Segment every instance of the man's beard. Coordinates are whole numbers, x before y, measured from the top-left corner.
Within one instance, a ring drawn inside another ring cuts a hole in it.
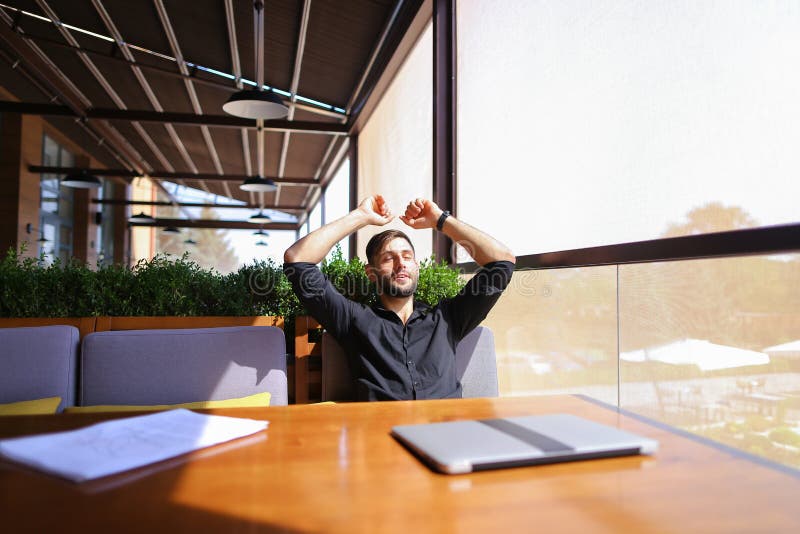
[[[406,298],[414,295],[418,284],[418,279],[413,277],[409,274],[409,279],[412,283],[403,287],[396,284],[392,279],[392,275],[381,276],[377,276],[376,283],[378,294],[396,298]]]

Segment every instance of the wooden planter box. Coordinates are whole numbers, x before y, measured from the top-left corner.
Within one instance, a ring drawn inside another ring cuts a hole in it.
[[[165,316],[144,316],[116,317],[102,316],[96,318],[95,331],[135,330],[148,329],[210,328],[217,327],[250,326],[274,326],[284,329],[284,318],[277,316],[197,316],[187,317]]]
[[[294,396],[296,405],[319,401],[321,397],[321,369],[317,366],[313,365],[312,361],[321,358],[322,345],[321,340],[322,328],[316,320],[309,316],[297,316],[295,320],[295,337]]]

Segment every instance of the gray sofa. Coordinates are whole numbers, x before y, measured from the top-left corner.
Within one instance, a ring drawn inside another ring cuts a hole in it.
[[[61,401],[58,411],[75,404],[76,392],[79,334],[78,329],[72,326],[55,325],[55,326],[0,328],[0,403],[7,403],[53,397],[60,397]]]
[[[79,389],[79,402],[81,406],[100,405],[157,405],[237,398],[267,391],[271,393],[271,405],[284,405],[288,403],[286,368],[285,334],[280,328],[258,326],[192,329],[132,330],[97,332],[87,335],[83,341],[81,353],[81,377]]]

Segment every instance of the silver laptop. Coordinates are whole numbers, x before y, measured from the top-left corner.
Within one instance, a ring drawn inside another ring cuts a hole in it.
[[[512,417],[497,419],[471,420],[398,426],[393,427],[392,435],[418,457],[432,468],[443,473],[458,474],[480,470],[639,454],[653,454],[659,445],[657,441],[568,414]]]

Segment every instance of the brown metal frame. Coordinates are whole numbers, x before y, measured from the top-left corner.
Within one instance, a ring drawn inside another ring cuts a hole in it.
[[[83,116],[88,106],[85,97],[77,91],[75,87],[66,80],[60,72],[56,72],[41,51],[19,35],[20,33],[7,24],[0,22],[0,37],[23,62],[24,68],[32,74],[42,86],[46,87],[64,103],[77,116]],[[88,126],[95,134],[113,147],[123,160],[132,168],[140,172],[144,169],[141,164],[141,157],[135,149],[126,142],[118,132],[102,121]]]
[[[294,231],[298,229],[299,224],[290,222],[252,223],[247,221],[231,220],[215,220],[211,219],[195,220],[168,218],[157,218],[152,222],[146,223],[132,222],[128,221],[128,227],[147,227],[145,228],[160,227],[197,228],[232,229],[256,230],[260,229],[271,230],[285,230]]]
[[[116,120],[158,123],[170,123],[232,128],[241,128],[256,129],[256,121],[227,115],[219,115],[141,110],[98,108],[87,108],[79,114],[68,106],[53,104],[0,101],[0,111],[33,115],[69,116],[87,120]],[[264,129],[270,131],[313,133],[342,136],[347,134],[348,130],[345,124],[313,121],[271,120],[264,122]]]
[[[455,0],[435,0],[433,20],[433,131],[433,200],[442,208],[456,215],[456,146],[456,27],[456,11]],[[433,250],[437,259],[452,264],[454,260],[451,253],[452,241],[441,232],[433,230]]]
[[[125,169],[114,169],[71,167],[45,166],[28,165],[28,171],[36,173],[70,174],[85,171],[92,175],[126,177],[133,178],[146,175],[151,178],[169,180],[198,180],[221,181],[243,181],[249,177],[245,175],[237,174],[218,175],[213,173],[198,173],[194,174],[154,170],[150,172],[141,174]],[[292,177],[288,178],[268,177],[277,183],[296,185],[319,186],[319,181],[312,177]]]
[[[350,136],[350,142],[348,155],[350,162],[350,173],[349,202],[351,211],[355,209],[358,205],[359,192],[357,187],[358,183],[358,134],[354,134]],[[351,260],[357,256],[357,233],[352,233],[349,237],[348,241],[349,257]]]
[[[586,248],[518,256],[516,266],[517,270],[584,267],[715,258],[782,253],[791,253],[800,251],[800,223],[668,238],[637,242],[616,244]],[[457,265],[465,272],[474,272],[479,267],[473,262]]]
[[[182,202],[160,201],[134,200],[106,199],[102,199],[94,198],[89,201],[93,204],[107,205],[144,206],[166,206],[189,207],[212,208],[236,209],[259,210],[261,205],[255,204],[225,204],[202,202]],[[300,205],[276,205],[269,208],[280,211],[305,211],[305,207]]]

